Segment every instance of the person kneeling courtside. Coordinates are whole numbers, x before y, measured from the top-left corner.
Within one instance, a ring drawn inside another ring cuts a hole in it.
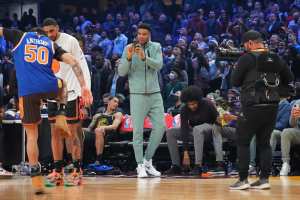
[[[172,162],[172,167],[165,174],[172,175],[181,174],[181,168],[180,157],[177,140],[183,140],[184,155],[182,163],[183,166],[188,167],[190,166],[190,160],[188,152],[188,145],[189,141],[193,141],[194,145],[195,155],[195,167],[191,170],[190,175],[202,175],[202,170],[203,148],[205,139],[208,135],[212,134],[214,148],[216,153],[216,160],[219,165],[223,165],[222,136],[217,132],[213,131],[213,124],[217,121],[218,113],[215,106],[207,99],[202,98],[202,91],[199,87],[195,86],[191,86],[182,91],[181,99],[184,105],[181,111],[181,128],[175,128],[167,130],[166,134],[168,146]]]

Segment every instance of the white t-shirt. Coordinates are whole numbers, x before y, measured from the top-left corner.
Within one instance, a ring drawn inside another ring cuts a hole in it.
[[[91,88],[91,79],[89,69],[84,55],[82,51],[76,38],[68,34],[64,33],[60,33],[60,34],[59,38],[55,41],[55,43],[66,51],[72,54],[78,61],[79,62],[84,75],[84,77],[86,84],[89,89]],[[78,97],[81,96],[81,89],[80,84],[74,72],[73,71],[71,66],[62,62],[60,62],[60,67],[59,72],[55,74],[58,77],[65,81],[66,81],[67,85],[68,93],[68,101],[70,101],[74,100]]]

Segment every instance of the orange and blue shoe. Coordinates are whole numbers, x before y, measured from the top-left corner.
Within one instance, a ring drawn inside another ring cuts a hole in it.
[[[32,184],[34,192],[36,195],[40,195],[45,194],[45,193],[43,185],[43,180],[44,180],[42,175],[36,175],[38,176],[33,176],[31,177],[32,181]]]
[[[65,180],[64,184],[66,187],[79,186],[82,184],[82,170],[81,170],[78,172],[75,168],[72,173],[70,175],[69,174]]]
[[[41,166],[38,162],[38,164],[30,167],[30,172],[34,194],[39,195],[45,194],[44,188],[43,185],[44,178],[43,177],[41,174]]]
[[[55,171],[54,169],[52,173],[51,173],[46,177],[45,186],[48,187],[63,186],[64,184],[64,177],[63,172],[59,172],[61,173]]]

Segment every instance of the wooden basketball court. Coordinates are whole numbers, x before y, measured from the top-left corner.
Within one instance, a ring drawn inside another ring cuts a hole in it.
[[[95,200],[99,199],[106,200],[156,200],[160,199],[165,200],[198,200],[202,199],[215,200],[223,199],[230,200],[246,199],[257,200],[296,200],[300,199],[300,177],[279,177],[271,178],[272,189],[264,191],[256,191],[252,190],[244,191],[229,191],[227,187],[237,179],[165,179],[155,178],[151,179],[119,178],[104,178],[100,177],[92,178],[84,178],[84,185],[79,187],[65,188],[67,187],[47,188],[47,194],[40,196],[36,196],[31,193],[30,178],[19,177],[7,180],[0,179],[0,200],[31,200],[35,199],[56,200],[64,199],[69,200]]]

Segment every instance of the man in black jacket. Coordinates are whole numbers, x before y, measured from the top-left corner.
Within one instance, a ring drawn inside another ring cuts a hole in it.
[[[242,111],[243,115],[239,117],[238,121],[237,130],[238,158],[239,170],[239,180],[234,184],[230,186],[230,189],[235,190],[242,190],[250,188],[257,189],[269,189],[270,185],[268,180],[271,168],[271,161],[272,159],[270,143],[270,137],[275,125],[278,106],[277,102],[269,103],[259,103],[257,100],[258,93],[252,89],[259,77],[257,61],[261,56],[259,55],[268,55],[271,53],[264,46],[261,36],[261,34],[255,31],[248,31],[243,36],[242,41],[247,52],[247,53],[240,57],[231,77],[233,86],[242,88],[241,95]],[[250,185],[247,181],[249,164],[249,148],[250,142],[254,135],[256,135],[257,145],[260,156],[260,168],[261,170],[260,179]],[[270,66],[272,73],[278,73],[281,85],[287,85],[292,81],[293,77],[291,72],[283,61],[279,59]],[[255,58],[255,54],[259,56],[257,60]],[[279,58],[275,53],[275,57]]]
[[[181,128],[175,128],[167,130],[166,134],[169,151],[172,162],[172,167],[165,174],[172,175],[176,175],[181,173],[181,169],[180,156],[177,141],[182,139],[183,143],[184,154],[182,164],[185,168],[190,166],[190,158],[188,152],[188,145],[189,141],[193,141],[194,145],[195,155],[195,165],[193,169],[189,174],[198,176],[202,174],[202,163],[204,142],[208,135],[212,135],[214,148],[216,153],[216,159],[218,167],[217,166],[218,171],[224,170],[223,156],[222,143],[222,136],[217,132],[213,131],[214,127],[214,123],[218,120],[219,113],[214,105],[210,100],[203,98],[202,91],[199,87],[195,86],[191,86],[182,91],[181,99],[183,103],[185,103],[181,110]]]

